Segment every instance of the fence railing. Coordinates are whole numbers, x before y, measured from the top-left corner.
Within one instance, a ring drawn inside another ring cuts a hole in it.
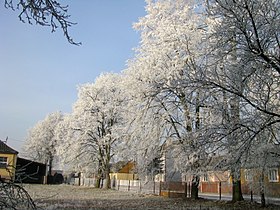
[[[116,190],[123,191],[128,191],[146,194],[155,194],[170,197],[191,197],[191,182],[161,182],[155,181],[133,180],[121,180],[111,179],[111,188]],[[85,186],[94,187],[95,182],[95,178],[75,178],[72,182],[72,184]],[[209,185],[202,182],[199,188],[200,192],[220,193],[216,184]],[[103,186],[102,181],[101,182],[101,186]]]
[[[150,194],[154,194],[166,196],[171,197],[191,197],[191,182],[159,182],[155,181],[133,180],[121,180],[111,179],[111,188],[116,190],[125,191],[130,191],[139,193]],[[209,193],[214,195],[218,195],[221,200],[221,195],[227,195],[231,194],[232,190],[232,184],[228,182],[200,182],[199,189],[199,193],[204,193],[208,194]],[[95,178],[76,178],[70,183],[77,185],[93,187],[95,186]],[[248,195],[259,195],[259,190],[255,187],[251,187],[247,185],[243,184],[242,189],[243,194]],[[267,196],[277,197],[279,194],[279,189],[280,185],[276,185],[278,186],[273,188],[269,186],[265,188],[265,192]],[[101,182],[101,186],[103,186],[102,181]]]
[[[170,197],[177,196],[183,196],[187,197],[190,196],[190,192],[191,186],[189,183],[181,182],[159,182],[155,181],[133,180],[118,180],[112,179],[111,182],[111,188],[116,190],[123,191],[129,191],[138,193],[149,194],[153,194],[166,196]],[[94,187],[95,185],[95,179],[93,178],[75,178],[71,183],[75,185],[79,185],[83,186]],[[101,182],[101,186],[103,186],[102,181]]]
[[[129,191],[146,194],[154,194],[169,197],[190,197],[191,187],[190,183],[180,182],[159,182],[153,181],[131,180],[112,180],[111,184],[111,188],[114,189],[122,191]]]
[[[130,191],[139,193],[150,194],[160,194],[160,182],[149,181],[133,180],[113,180],[111,183],[111,188],[114,189],[122,191]]]

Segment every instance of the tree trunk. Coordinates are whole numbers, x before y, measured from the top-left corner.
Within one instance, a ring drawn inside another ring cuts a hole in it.
[[[101,165],[101,161],[99,161],[97,174],[95,184],[95,188],[100,188],[101,184],[102,170]]]
[[[110,157],[111,149],[110,145],[106,145],[106,152],[105,167],[104,175],[105,177],[105,183],[103,187],[103,188],[108,189],[110,189],[111,185],[110,180]]]
[[[245,200],[243,198],[241,187],[241,181],[239,180],[235,180],[237,181],[233,181],[232,190],[232,200],[233,202]]]
[[[260,190],[261,204],[262,207],[265,207],[266,203],[265,199],[264,186],[264,172],[262,171],[260,178]]]
[[[51,176],[52,174],[52,170],[53,160],[53,156],[51,156],[50,155],[49,159],[48,163],[49,161],[48,170],[48,176]]]
[[[191,198],[196,200],[197,198],[198,200],[198,191],[199,181],[200,177],[198,175],[194,175],[192,179],[191,192]]]
[[[95,181],[95,188],[100,188],[101,180],[102,179],[98,176]]]
[[[106,172],[105,179],[105,184],[103,186],[104,189],[110,189],[111,188],[111,184],[109,172],[110,171]]]
[[[198,196],[200,176],[196,175],[194,175],[192,179],[191,192],[191,198],[194,199],[198,199]],[[195,123],[195,127],[196,131],[199,131],[200,127],[200,103],[199,96],[199,92],[198,90],[196,97],[196,101],[195,112],[196,116]],[[199,161],[200,157],[198,155],[198,161],[194,162],[192,168],[193,166],[195,170],[199,168],[200,164]],[[197,144],[194,143],[192,146],[197,150],[198,148]]]
[[[240,169],[237,169],[239,171],[236,171],[236,168],[232,173],[231,175],[232,177],[232,201],[235,202],[244,200],[242,193],[241,185],[240,174]]]
[[[266,205],[265,196],[264,192],[261,192],[260,197],[261,195],[261,207],[265,207]]]

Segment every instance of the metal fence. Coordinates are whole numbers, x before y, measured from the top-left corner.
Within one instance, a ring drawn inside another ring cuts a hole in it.
[[[149,194],[153,194],[170,197],[191,197],[191,182],[162,182],[154,181],[132,180],[119,180],[111,179],[111,188],[116,190],[123,191],[129,191],[138,193]],[[219,182],[218,184],[201,183],[199,188],[200,192],[215,193],[220,193],[227,191],[228,187],[225,183],[219,186]],[[70,183],[77,185],[92,187],[94,187],[95,182],[95,178],[76,178]],[[101,186],[103,186],[102,181],[101,179]]]
[[[177,196],[175,197],[181,196],[179,197],[186,196],[184,197],[190,196],[190,191],[191,187],[190,184],[183,182],[160,182],[154,181],[132,180],[118,180],[112,179],[111,182],[111,188],[116,190],[123,191],[129,191],[138,193],[149,194],[163,195],[164,196],[172,197]],[[76,178],[71,181],[71,184],[84,186],[93,187],[95,186],[95,179],[93,178]],[[101,180],[101,186],[103,186],[102,183],[103,180]]]
[[[130,191],[138,193],[149,194],[154,194],[169,197],[191,197],[191,182],[159,182],[155,181],[133,180],[121,180],[111,179],[111,188],[116,190],[125,191]],[[232,188],[232,184],[228,182],[201,182],[199,186],[199,194],[210,194],[217,197],[217,199],[222,199],[223,196],[231,196]],[[95,178],[76,178],[71,181],[71,185],[72,184],[91,187],[95,186]],[[256,187],[251,187],[244,184],[242,187],[242,191],[245,196],[249,196],[252,201],[254,197],[259,195],[259,189]],[[265,187],[265,196],[278,197],[278,193],[280,185],[273,188],[269,186],[270,187]],[[101,188],[103,185],[103,179],[101,182]]]
[[[190,194],[191,186],[184,182],[159,182],[153,181],[131,180],[113,180],[111,183],[111,188],[114,189],[122,191],[129,191],[146,194],[154,194],[169,197],[190,197]]]
[[[130,191],[139,193],[150,194],[160,194],[160,183],[158,182],[150,181],[132,180],[113,180],[111,183],[111,188],[114,189],[122,191]]]

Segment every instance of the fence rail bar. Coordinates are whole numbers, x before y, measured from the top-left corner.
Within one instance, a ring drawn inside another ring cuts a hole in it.
[[[117,190],[125,191],[129,191],[146,194],[155,194],[172,197],[175,196],[187,197],[191,197],[191,182],[161,182],[138,180],[124,180],[114,179],[111,183],[111,188]],[[223,195],[229,195],[231,192],[232,184],[228,182],[215,182],[200,182],[200,193],[212,194],[217,196],[217,199],[221,200]],[[246,184],[242,186],[243,194],[248,196],[251,201],[254,199],[258,199],[259,191],[259,183],[254,183],[250,185]],[[92,187],[96,187],[95,186],[96,179],[92,178],[74,178],[70,180],[69,184],[80,185]],[[273,197],[278,196],[278,186],[271,184],[269,188],[265,188],[268,198],[269,196]]]

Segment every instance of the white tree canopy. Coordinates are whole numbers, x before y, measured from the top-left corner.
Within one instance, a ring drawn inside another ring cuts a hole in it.
[[[197,99],[205,97],[203,93],[199,95],[197,87],[193,87],[190,83],[190,79],[196,74],[203,65],[204,59],[203,50],[204,46],[202,41],[206,36],[206,19],[199,11],[199,1],[190,1],[178,0],[176,1],[147,1],[147,15],[139,20],[134,26],[136,29],[141,31],[141,45],[137,50],[137,54],[135,58],[129,62],[129,68],[124,72],[127,82],[127,89],[134,99],[129,105],[134,108],[134,114],[129,132],[131,132],[130,143],[138,159],[142,158],[139,162],[145,167],[150,161],[158,156],[161,149],[169,141],[180,142],[181,151],[176,155],[177,165],[180,170],[186,170],[187,166],[180,163],[187,163],[187,159],[199,151],[189,150],[190,146],[193,142],[189,140],[194,137],[195,125],[197,118],[195,112]],[[184,160],[180,160],[179,156],[185,158]]]
[[[45,163],[52,159],[56,156],[56,150],[58,146],[59,143],[57,138],[55,134],[57,126],[63,119],[63,115],[59,112],[53,112],[55,113],[48,114],[45,118],[45,119],[36,123],[34,127],[29,130],[27,138],[25,143],[23,147],[23,149],[25,156],[39,162]]]
[[[111,73],[107,73],[99,76],[94,83],[81,85],[78,89],[78,98],[73,107],[73,111],[70,115],[66,117],[62,125],[64,132],[60,133],[63,143],[59,153],[64,156],[64,160],[69,164],[71,163],[74,166],[85,172],[94,173],[103,173],[108,172],[111,159],[117,152],[118,146],[121,142],[122,136],[123,121],[125,113],[124,111],[125,105],[122,91],[119,85],[120,81],[120,75]]]

